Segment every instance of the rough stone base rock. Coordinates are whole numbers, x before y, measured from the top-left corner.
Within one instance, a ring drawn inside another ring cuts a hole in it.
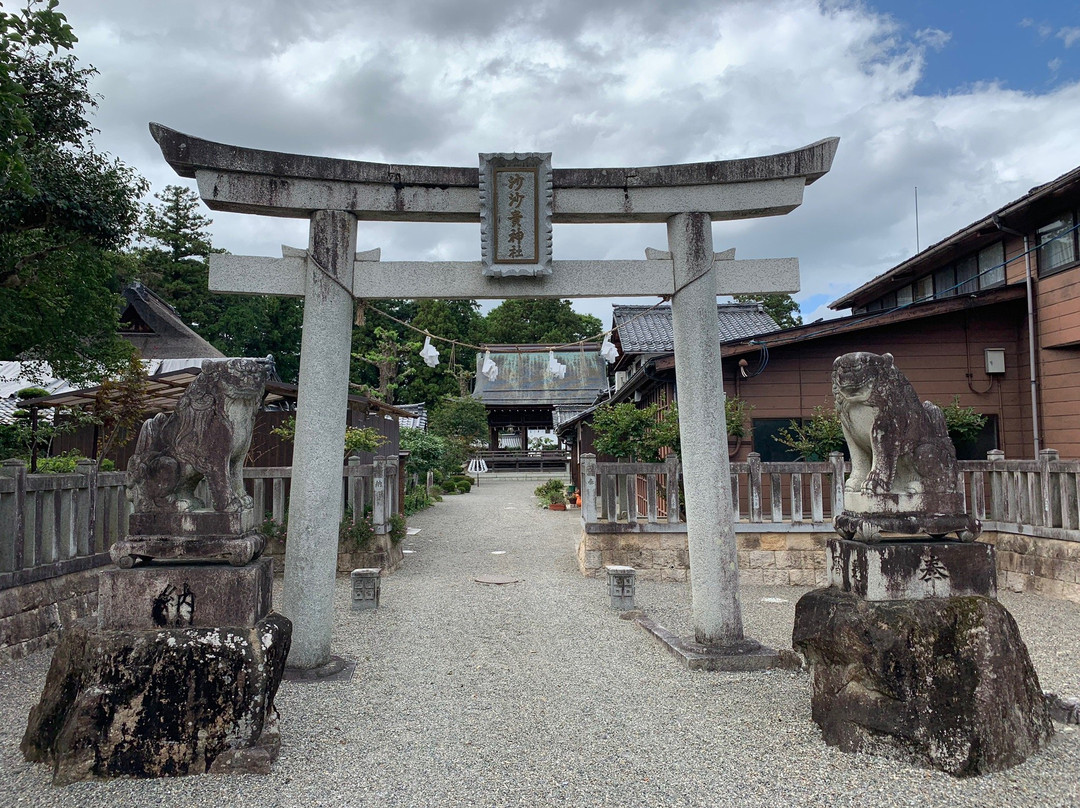
[[[849,752],[880,754],[932,767],[959,777],[1002,770],[1022,762],[1048,740],[1053,730],[1038,679],[1012,616],[995,600],[977,596],[911,601],[869,602],[833,588],[810,591],[797,604],[792,646],[807,657],[813,685],[812,714],[827,743]]]
[[[217,769],[264,771],[274,750],[273,727],[266,726],[289,650],[292,628],[290,620],[273,612],[253,628],[233,627],[170,629],[151,631],[106,631],[97,629],[95,620],[82,621],[67,633],[54,655],[40,703],[32,709],[20,748],[27,760],[53,763],[55,786],[97,777],[160,777],[208,772],[222,755],[227,755]],[[240,752],[261,746],[265,751]]]

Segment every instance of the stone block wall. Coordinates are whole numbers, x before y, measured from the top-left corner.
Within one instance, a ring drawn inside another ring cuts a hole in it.
[[[605,565],[623,565],[635,567],[641,580],[686,581],[689,566],[686,533],[628,533],[594,534],[584,533],[578,547],[578,565],[583,574],[594,576],[602,575]],[[744,582],[754,584],[820,586],[825,582],[825,542],[830,534],[767,533],[763,534],[737,534],[740,576]]]
[[[999,589],[1017,592],[1032,592],[1080,603],[1080,542],[1068,541],[1006,533],[986,532],[979,539],[995,546],[996,552]]]
[[[78,619],[95,614],[97,609],[98,570],[88,570],[55,578],[14,587],[0,591],[0,663],[15,660],[56,644],[62,630],[67,628]]]
[[[1080,542],[1068,541],[1006,533],[986,532],[979,539],[996,547],[998,589],[1017,592],[1032,592],[1080,603]],[[738,533],[737,538],[741,581],[749,584],[825,586],[825,543],[834,533]],[[585,534],[578,545],[578,564],[582,573],[591,576],[602,575],[604,566],[611,564],[633,566],[642,580],[686,581],[688,569],[687,537],[681,533],[631,533]]]

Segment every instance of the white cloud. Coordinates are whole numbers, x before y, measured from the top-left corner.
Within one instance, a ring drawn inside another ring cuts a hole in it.
[[[1057,32],[1057,37],[1063,40],[1066,48],[1072,47],[1075,44],[1080,43],[1080,27],[1064,27]]]
[[[803,0],[650,2],[646,0],[534,0],[530,5],[478,0],[339,3],[328,0],[190,0],[183,4],[149,4],[134,0],[67,0],[62,4],[80,39],[76,54],[102,71],[93,88],[105,96],[97,117],[100,144],[147,175],[157,189],[176,181],[145,129],[149,119],[207,138],[262,148],[392,162],[475,165],[478,151],[551,150],[556,167],[660,164],[730,158],[787,150],[833,134],[842,137],[833,172],[806,190],[804,206],[786,217],[715,225],[717,247],[736,246],[741,257],[800,256],[803,271],[803,300],[833,299],[910,255],[915,249],[913,188],[919,186],[921,242],[923,247],[1080,163],[1080,84],[1066,84],[1046,93],[1020,93],[987,83],[932,96],[917,95],[926,49],[943,47],[949,35],[932,28],[906,39],[893,21],[856,3]],[[475,258],[479,251],[479,229],[469,225],[361,224],[360,248],[381,246],[386,259]],[[645,246],[664,247],[662,226],[567,226],[555,229],[556,257],[641,257]],[[281,243],[306,243],[305,222],[215,213],[214,243],[236,253],[275,254]],[[608,305],[582,302],[578,307],[609,319]]]

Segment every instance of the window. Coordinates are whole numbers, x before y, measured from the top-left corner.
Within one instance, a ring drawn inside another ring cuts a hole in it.
[[[915,291],[915,298],[916,302],[932,299],[934,294],[933,279],[933,275],[928,275],[918,280],[914,285]]]
[[[896,290],[896,304],[899,306],[905,306],[910,305],[913,301],[913,287],[909,285]]]
[[[1075,217],[1071,212],[1067,212],[1037,229],[1038,249],[1038,271],[1040,276],[1051,275],[1077,262],[1077,237],[1074,229]]]
[[[787,418],[752,419],[752,426],[753,450],[759,453],[763,462],[790,462],[799,460],[798,453],[775,440],[782,429],[789,428],[793,421],[798,424],[802,424],[803,418]]]
[[[982,249],[978,254],[979,288],[985,289],[1005,284],[1005,267],[1004,246],[1003,242],[998,242]]]
[[[933,278],[934,282],[935,298],[941,298],[948,297],[956,295],[956,275],[954,266],[950,265],[934,272]]]
[[[957,294],[972,294],[978,290],[978,260],[976,255],[971,255],[959,261],[955,266],[955,280],[957,284]]]

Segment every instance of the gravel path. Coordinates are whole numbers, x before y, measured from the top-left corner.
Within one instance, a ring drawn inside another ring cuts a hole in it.
[[[536,483],[486,480],[469,495],[453,497],[410,520],[422,533],[407,540],[406,567],[383,581],[383,602],[377,613],[349,613],[347,580],[339,580],[334,652],[360,661],[352,682],[282,685],[279,699],[284,745],[272,776],[195,776],[173,780],[92,782],[53,789],[45,766],[25,764],[17,750],[27,712],[37,700],[49,662],[46,652],[0,668],[0,806],[260,806],[684,806],[988,806],[1075,806],[1080,803],[1080,732],[1060,728],[1047,750],[1006,773],[965,780],[877,758],[842,753],[824,745],[809,715],[809,681],[805,673],[708,674],[686,672],[640,631],[607,607],[603,582],[579,576],[572,558],[580,528],[577,513],[538,511],[531,493]],[[1080,696],[1080,606],[1028,595],[1002,598],[1019,622],[1046,688]],[[771,644],[789,648],[794,603],[804,589],[746,586],[743,593],[747,633]],[[685,585],[639,583],[638,605],[664,625],[682,630],[690,625]],[[472,579],[485,573],[516,576],[521,582],[505,586],[479,585]]]

